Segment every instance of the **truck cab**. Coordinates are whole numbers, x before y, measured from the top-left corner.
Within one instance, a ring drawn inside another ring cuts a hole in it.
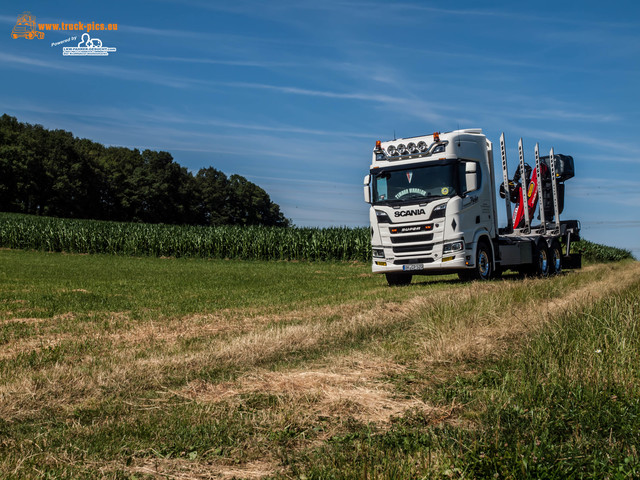
[[[476,268],[476,262],[490,262],[494,257],[492,240],[497,234],[496,206],[495,202],[492,145],[479,129],[467,129],[377,143],[373,153],[369,174],[365,178],[365,199],[370,205],[371,242],[373,251],[372,268],[374,272],[385,273],[390,284],[410,283],[412,274],[463,273]],[[480,243],[488,251],[485,258],[478,258],[477,247]]]

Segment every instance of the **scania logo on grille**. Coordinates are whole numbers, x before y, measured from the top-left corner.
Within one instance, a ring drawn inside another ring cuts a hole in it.
[[[394,214],[395,217],[401,217],[425,214],[425,210],[423,209],[413,209],[415,210],[396,211]]]

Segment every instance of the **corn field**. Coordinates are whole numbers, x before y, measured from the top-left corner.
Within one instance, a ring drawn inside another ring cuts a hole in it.
[[[76,220],[5,213],[0,213],[0,247],[58,252],[115,254],[135,256],[224,258],[252,260],[308,260],[369,261],[371,256],[369,228],[349,228],[345,227],[315,228],[240,226],[227,226],[211,227],[111,222],[91,220]]]
[[[257,260],[302,260],[371,261],[370,231],[367,227],[354,228],[341,227],[319,228],[240,226],[224,226],[212,227],[113,222],[90,220],[76,220],[7,213],[0,213],[0,247],[58,252],[113,254],[135,256],[180,257]],[[630,251],[583,240],[572,244],[572,253],[582,253],[586,261],[598,262],[615,261],[633,258]]]
[[[634,258],[632,254],[629,250],[602,245],[585,240],[580,240],[582,241],[572,243],[571,251],[574,253],[581,253],[586,261],[602,262],[614,262]]]

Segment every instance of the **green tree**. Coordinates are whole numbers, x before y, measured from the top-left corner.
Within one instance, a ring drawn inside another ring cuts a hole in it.
[[[178,164],[168,152],[132,149],[121,147],[107,147],[87,139],[76,139],[72,133],[61,130],[50,131],[41,126],[18,122],[16,118],[5,114],[0,119],[0,205],[3,210],[42,215],[155,223],[219,225],[225,224],[286,226],[289,222],[264,190],[241,176],[235,174],[230,177],[212,167],[201,169],[195,176]]]

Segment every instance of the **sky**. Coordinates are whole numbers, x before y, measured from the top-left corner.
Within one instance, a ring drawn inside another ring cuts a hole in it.
[[[294,0],[162,1],[57,2],[36,0],[3,3],[0,13],[0,103],[0,112],[49,129],[62,129],[103,144],[168,151],[177,162],[194,172],[209,165],[229,175],[238,173],[264,188],[296,226],[367,226],[369,205],[364,204],[362,182],[368,170],[375,141],[479,127],[498,149],[500,132],[505,132],[510,175],[516,169],[518,138],[523,137],[526,160],[533,165],[535,142],[545,156],[550,150],[575,157],[576,177],[567,181],[564,219],[579,219],[585,239],[632,250],[640,260],[640,3],[631,1],[475,2]],[[44,39],[11,38],[12,29],[22,11],[30,11],[38,23],[72,24],[79,30],[45,31]],[[64,47],[77,47],[89,24],[104,24],[105,31],[88,31],[90,37],[115,50],[104,56],[64,56]],[[501,221],[505,223],[504,207],[498,204]]]

